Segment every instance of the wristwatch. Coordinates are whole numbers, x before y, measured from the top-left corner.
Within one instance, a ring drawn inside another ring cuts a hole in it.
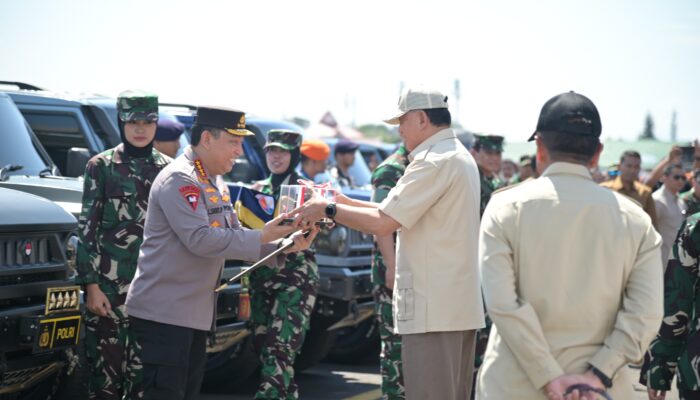
[[[336,203],[332,202],[326,206],[325,210],[325,214],[327,218],[334,220],[337,212],[337,208]]]
[[[595,367],[591,365],[590,370],[594,375],[600,379],[601,383],[607,388],[611,388],[612,386],[612,382],[611,378],[610,378],[601,371]]]

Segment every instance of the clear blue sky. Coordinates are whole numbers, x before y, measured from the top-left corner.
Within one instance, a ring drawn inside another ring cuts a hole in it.
[[[603,120],[603,135],[607,138],[634,139],[641,132],[647,111],[655,118],[657,138],[669,140],[671,113],[676,109],[679,140],[687,141],[700,136],[700,2],[696,0],[584,1],[363,1],[164,1],[0,0],[0,80],[21,80],[58,91],[100,93],[113,96],[129,87],[156,91],[164,101],[225,105],[268,117],[302,117],[317,121],[325,110],[332,110],[341,122],[376,123],[394,113],[400,82],[433,85],[450,95],[451,108],[459,121],[470,130],[504,135],[510,141],[524,141],[534,128],[541,104],[554,95],[571,89],[589,96],[598,106]],[[458,107],[452,88],[455,79],[461,80],[462,96]]]

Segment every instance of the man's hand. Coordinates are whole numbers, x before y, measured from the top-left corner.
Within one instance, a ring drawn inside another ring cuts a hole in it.
[[[329,202],[328,200],[319,196],[314,196],[312,199],[306,202],[301,206],[291,212],[290,215],[295,216],[295,221],[303,228],[315,223],[326,217],[325,210]]]
[[[647,390],[649,400],[665,400],[666,391],[653,389],[648,387]]]
[[[111,306],[109,301],[105,294],[104,294],[96,283],[86,285],[87,297],[87,302],[86,306],[90,312],[99,316],[103,317],[107,317],[111,310]]]
[[[586,372],[585,374],[579,374],[563,375],[550,381],[543,389],[549,400],[595,400],[599,397],[596,393],[592,392],[574,390],[573,392],[566,396],[563,395],[570,386],[578,384],[584,384],[594,388],[605,390],[606,388],[597,376],[590,372]]]
[[[284,219],[290,219],[293,217],[288,214],[281,214],[265,224],[262,230],[261,243],[268,243],[283,238],[296,231],[302,228],[299,220],[294,220],[293,223],[286,225],[280,225]]]
[[[670,150],[668,155],[668,159],[669,163],[674,164],[680,163],[680,161],[682,154],[682,150],[679,146],[675,145],[673,145]]]
[[[309,248],[313,242],[321,227],[315,226],[309,232],[308,237],[306,237],[304,233],[300,231],[293,234],[289,239],[294,240],[294,245],[288,249],[283,252],[286,254],[293,253],[305,250]]]

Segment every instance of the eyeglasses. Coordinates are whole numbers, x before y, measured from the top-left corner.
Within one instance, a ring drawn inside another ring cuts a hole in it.
[[[686,179],[687,178],[683,175],[673,175],[672,177],[673,179],[678,181],[679,180],[685,181]]]

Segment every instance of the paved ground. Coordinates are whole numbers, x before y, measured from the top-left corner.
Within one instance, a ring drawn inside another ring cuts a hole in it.
[[[304,400],[377,400],[381,398],[380,383],[380,378],[378,374],[378,365],[370,360],[360,365],[344,365],[323,363],[298,375],[297,383],[300,387],[300,398]],[[201,400],[235,400],[252,399],[255,392],[254,384],[232,393],[206,393],[201,396]],[[636,383],[635,388],[635,395],[633,399],[613,399],[616,400],[647,400],[646,388]],[[678,400],[678,396],[675,390],[666,395],[666,400]],[[637,376],[638,370],[634,370],[634,375]]]
[[[306,400],[373,400],[381,398],[380,379],[378,372],[378,363],[367,362],[360,365],[343,365],[324,363],[299,374],[296,380],[300,387],[300,398]],[[206,393],[201,396],[201,400],[235,400],[252,399],[256,389],[253,384],[248,387],[242,388],[233,393]]]

